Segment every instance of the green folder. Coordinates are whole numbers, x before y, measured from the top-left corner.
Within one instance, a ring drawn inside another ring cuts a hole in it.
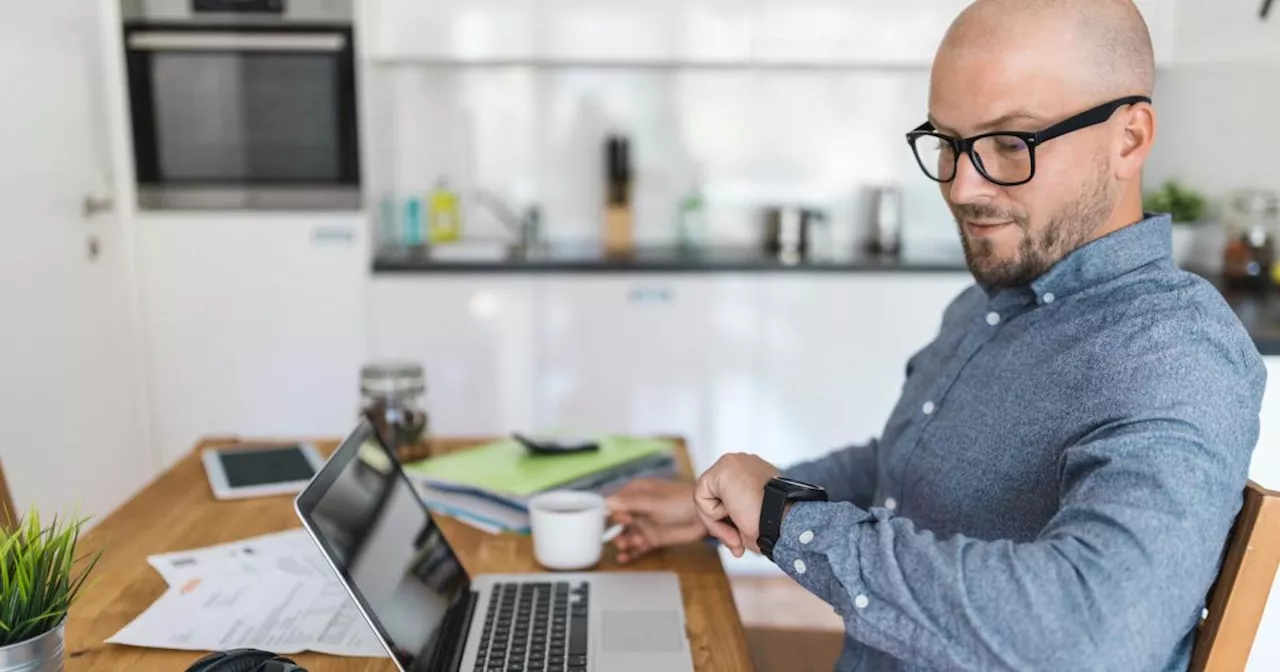
[[[610,436],[599,439],[599,451],[561,455],[533,455],[516,439],[500,440],[469,449],[429,458],[405,465],[405,470],[412,476],[419,477],[436,487],[466,490],[477,490],[497,495],[504,495],[516,502],[535,494],[574,482],[598,473],[613,470],[638,460],[671,455],[675,446],[667,440],[621,436]]]

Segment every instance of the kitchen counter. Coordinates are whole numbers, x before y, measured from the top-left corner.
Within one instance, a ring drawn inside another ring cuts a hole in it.
[[[593,246],[560,245],[540,248],[528,253],[507,253],[497,248],[451,249],[441,254],[428,251],[382,250],[374,257],[373,273],[451,273],[628,272],[696,273],[701,272],[820,272],[824,273],[903,272],[925,273],[968,272],[963,258],[958,250],[920,251],[899,257],[881,257],[870,255],[851,255],[791,260],[768,254],[757,248],[715,248],[699,251],[689,251],[673,247],[641,247],[626,255],[610,256]]]

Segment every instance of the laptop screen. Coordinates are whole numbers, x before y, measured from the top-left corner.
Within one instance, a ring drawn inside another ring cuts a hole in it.
[[[442,669],[461,633],[456,631],[470,602],[470,580],[396,461],[367,422],[362,422],[297,499],[298,511],[376,629],[393,650],[401,668],[408,670]]]

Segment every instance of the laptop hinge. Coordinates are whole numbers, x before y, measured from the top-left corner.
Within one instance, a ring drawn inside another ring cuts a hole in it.
[[[447,646],[448,657],[443,659],[443,665],[439,668],[451,672],[460,672],[471,626],[479,596],[479,592],[469,589],[466,598],[454,607],[459,610],[458,617],[447,619],[452,625],[441,635],[448,638],[443,644]]]

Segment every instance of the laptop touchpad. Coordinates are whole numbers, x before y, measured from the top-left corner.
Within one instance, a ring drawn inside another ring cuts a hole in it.
[[[603,653],[673,653],[682,651],[681,640],[680,619],[677,611],[612,611],[606,610],[603,614]]]

